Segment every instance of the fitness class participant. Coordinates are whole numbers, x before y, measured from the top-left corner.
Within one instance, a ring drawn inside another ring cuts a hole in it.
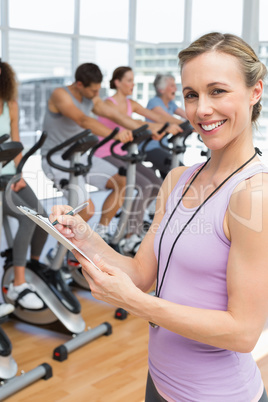
[[[44,117],[43,130],[46,131],[48,136],[41,150],[42,158],[42,166],[47,176],[54,181],[56,185],[59,185],[60,180],[64,178],[68,179],[68,174],[53,168],[47,163],[46,156],[48,151],[52,148],[78,133],[83,129],[90,129],[92,133],[104,137],[108,136],[111,132],[108,128],[89,115],[92,112],[97,115],[106,117],[115,121],[117,125],[121,125],[130,129],[121,131],[114,137],[123,143],[133,140],[131,130],[141,127],[143,123],[132,119],[128,116],[120,113],[114,108],[103,102],[99,96],[99,92],[103,76],[98,66],[92,63],[86,63],[81,65],[76,69],[75,76],[75,81],[70,85],[65,87],[57,88],[53,91],[48,101],[47,109]],[[124,176],[119,176],[117,168],[103,159],[93,156],[92,161],[92,167],[89,174],[85,177],[79,176],[80,184],[77,193],[77,205],[87,200],[89,204],[88,208],[81,212],[81,215],[86,221],[90,219],[94,212],[94,206],[85,188],[85,183],[89,183],[101,189],[108,189],[112,190],[105,201],[102,210],[102,218],[106,221],[110,221],[123,202],[124,196],[124,189],[126,181]],[[61,154],[53,155],[53,160],[57,163],[62,164]],[[150,128],[156,131],[161,127],[161,125],[151,123]],[[88,155],[84,155],[85,161]],[[115,212],[111,215],[111,210]],[[66,160],[66,164],[70,163]]]
[[[32,222],[25,216],[19,213],[16,206],[25,205],[47,216],[45,211],[30,187],[21,176],[19,180],[7,187],[3,200],[3,213],[16,218],[19,222],[18,229],[14,238],[13,248],[14,282],[9,285],[7,297],[14,302],[24,308],[31,309],[39,309],[43,307],[44,303],[35,292],[34,286],[26,282],[25,275],[25,268],[28,246],[31,245],[31,259],[38,266],[39,258],[48,235],[39,227]],[[0,62],[0,135],[5,134],[9,134],[12,141],[20,141],[19,130],[19,110],[17,100],[17,83],[15,73],[10,65],[5,62]],[[23,155],[19,154],[14,161],[15,167],[17,167]],[[9,173],[15,174],[15,168],[11,173],[9,164],[7,167]],[[2,172],[3,174],[7,173],[5,167]]]
[[[153,83],[156,93],[156,95],[151,99],[149,101],[146,108],[164,116],[166,120],[175,124],[180,124],[183,122],[175,117],[173,117],[174,114],[186,119],[185,111],[176,104],[174,100],[176,95],[177,87],[175,82],[175,78],[170,74],[157,74]]]
[[[143,219],[145,211],[150,202],[156,197],[163,180],[156,176],[155,172],[151,168],[146,168],[142,163],[136,164],[136,188],[138,192],[133,203],[132,210],[128,220],[128,227],[126,237],[120,243],[121,248],[124,253],[134,255],[138,248],[142,240],[143,224]],[[125,66],[121,66],[114,70],[110,84],[110,88],[116,90],[115,94],[105,100],[105,104],[112,106],[116,109],[123,115],[131,116],[134,113],[151,119],[158,123],[164,123],[169,120],[164,117],[143,107],[137,102],[128,97],[132,95],[134,86],[134,75],[131,67]],[[110,149],[113,139],[109,143],[97,150],[96,155],[118,167],[124,163],[111,155]],[[101,235],[106,234],[109,230],[108,223],[101,219],[97,231]],[[111,130],[117,126],[114,122],[106,118],[100,117],[98,120]],[[176,134],[182,130],[176,125],[170,125],[168,128],[171,133]],[[121,149],[120,144],[116,148],[117,153],[123,155],[124,153]],[[159,135],[152,138],[161,139]]]
[[[76,69],[75,76],[75,82],[68,86],[60,88],[56,88],[52,93],[49,99],[47,109],[44,118],[43,129],[47,132],[48,137],[41,150],[42,156],[42,166],[46,174],[58,185],[60,180],[64,178],[68,179],[68,175],[53,168],[47,164],[46,155],[49,150],[62,142],[80,132],[83,128],[89,129],[95,134],[105,137],[111,133],[109,129],[100,123],[95,118],[88,116],[92,112],[98,115],[105,115],[118,121],[119,123],[128,125],[133,129],[139,127],[139,123],[127,117],[125,118],[111,108],[107,107],[103,102],[99,96],[99,92],[103,76],[98,66],[92,63],[86,63],[81,65]],[[106,203],[120,207],[121,203],[121,195],[125,182],[124,178],[118,175],[116,168],[107,162],[93,156],[93,162],[91,171],[88,177],[79,176],[80,183],[77,203],[79,204],[89,198],[89,196],[85,188],[85,183],[90,181],[90,184],[95,185],[101,189],[107,188],[113,190],[107,198]],[[126,142],[132,140],[132,133],[128,130],[124,130],[117,134],[116,138],[122,142]],[[90,219],[94,212],[94,205],[90,199],[88,208],[82,211],[81,215],[86,221]],[[97,174],[100,172],[103,165],[108,169],[109,175]],[[61,154],[54,156],[54,160],[57,164],[57,156],[61,164],[62,162]],[[85,160],[88,155],[84,155]],[[105,206],[105,211],[109,209]]]
[[[153,83],[156,93],[156,95],[147,103],[147,108],[165,117],[169,122],[180,124],[183,122],[173,115],[178,115],[179,117],[186,118],[185,111],[176,104],[174,100],[176,95],[177,88],[174,77],[170,74],[157,74]],[[163,179],[170,170],[171,162],[171,154],[166,150],[156,141],[151,141],[147,147],[147,156],[146,160],[152,162],[155,168],[159,169],[159,170]],[[152,120],[146,119],[148,121]]]

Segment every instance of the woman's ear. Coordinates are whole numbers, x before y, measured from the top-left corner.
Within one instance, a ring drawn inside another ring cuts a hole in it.
[[[119,79],[115,79],[114,82],[115,87],[116,87],[117,89],[120,84],[120,80]]]
[[[260,99],[262,95],[263,91],[263,82],[264,81],[260,80],[254,85],[252,92],[251,99],[251,105],[255,105]]]

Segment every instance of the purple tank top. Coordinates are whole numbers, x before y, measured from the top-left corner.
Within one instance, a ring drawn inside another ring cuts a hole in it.
[[[149,348],[149,369],[153,380],[160,394],[169,401],[192,402],[250,402],[256,397],[262,384],[261,374],[251,354],[247,353],[239,353],[215,347],[185,338],[161,327],[154,329],[150,327]],[[242,181],[260,172],[268,172],[268,168],[261,163],[256,163],[249,166],[234,176],[209,200],[197,214],[177,242],[170,260],[169,267],[161,290],[160,297],[174,303],[206,309],[226,310],[228,300],[226,282],[226,270],[230,246],[230,242],[226,237],[223,230],[223,221],[229,202],[230,197],[235,187]],[[180,230],[193,214],[196,208],[185,208],[182,201],[170,222],[163,237],[161,249],[159,283],[160,283],[169,253],[173,243]],[[155,238],[154,248],[156,257],[158,259],[158,248],[161,234],[167,220],[181,196],[185,184],[201,164],[196,164],[184,172],[173,189],[166,203],[166,211]]]
[[[95,152],[95,156],[102,158],[106,157],[111,155],[110,148],[111,146],[114,142],[114,140],[111,140],[101,147]],[[120,131],[124,129],[124,127],[120,126],[111,120],[108,119],[103,117],[98,117],[98,121],[105,125],[107,127],[111,129],[111,133],[116,127],[120,127]],[[120,155],[124,155],[128,152],[122,151],[121,146],[122,148],[122,143],[121,143],[116,146],[115,147],[115,152]],[[132,112],[131,103],[129,99],[127,97],[127,116],[131,116]],[[116,100],[112,97],[106,98],[111,101],[116,105],[118,105],[117,104]],[[103,139],[103,137],[99,137],[99,141]]]

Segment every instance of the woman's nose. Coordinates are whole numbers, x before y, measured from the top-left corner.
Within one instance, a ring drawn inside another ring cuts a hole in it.
[[[213,113],[213,109],[212,104],[209,98],[204,96],[205,97],[199,96],[197,108],[197,114],[199,117],[203,117],[211,115]]]

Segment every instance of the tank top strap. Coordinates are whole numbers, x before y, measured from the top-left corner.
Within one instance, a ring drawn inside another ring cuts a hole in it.
[[[166,210],[173,209],[175,206],[178,200],[181,198],[182,194],[184,188],[186,183],[190,181],[191,177],[198,171],[198,169],[202,167],[204,163],[197,163],[188,168],[183,172],[172,190],[169,195],[166,204]]]
[[[247,166],[240,172],[239,172],[232,177],[225,185],[225,190],[227,190],[230,195],[238,184],[242,183],[241,182],[250,178],[257,174],[262,173],[268,173],[268,166],[267,166],[263,163],[258,161],[251,164]]]
[[[132,112],[131,102],[129,98],[126,98],[127,104],[127,115],[130,116],[131,116]],[[109,97],[105,99],[108,100],[109,100],[116,105],[118,105],[118,103],[113,97]]]
[[[127,98],[127,102],[128,110],[127,109],[128,116],[131,116],[132,115],[132,111],[131,102],[129,98]]]
[[[227,207],[231,196],[235,187],[243,181],[248,179],[253,176],[259,173],[268,173],[268,166],[261,162],[256,162],[249,165],[240,172],[239,172],[229,179],[219,191],[219,195],[224,191],[224,199]],[[203,165],[203,163],[195,164],[184,171],[175,185],[168,198],[166,205],[167,210],[174,207],[181,196],[186,184],[190,181],[193,176]]]

